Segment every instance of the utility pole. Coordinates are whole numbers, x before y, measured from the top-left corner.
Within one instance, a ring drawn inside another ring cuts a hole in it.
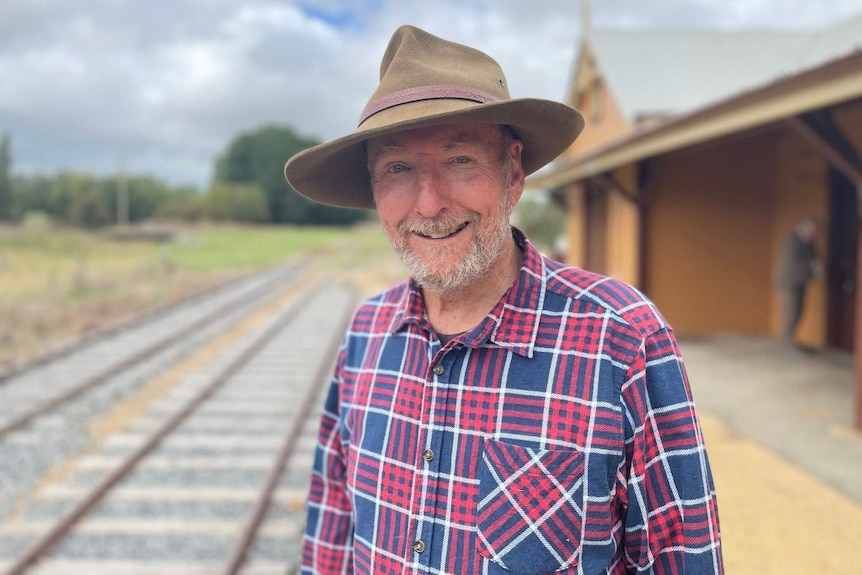
[[[129,224],[129,207],[128,184],[125,172],[123,159],[120,159],[116,185],[117,226],[124,227]]]

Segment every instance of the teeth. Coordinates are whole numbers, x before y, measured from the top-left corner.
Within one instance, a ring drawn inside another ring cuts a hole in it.
[[[465,228],[468,224],[468,222],[464,222],[454,229],[449,231],[443,232],[435,232],[425,233],[418,231],[414,231],[415,234],[425,238],[432,239],[442,239],[453,235],[459,232]]]

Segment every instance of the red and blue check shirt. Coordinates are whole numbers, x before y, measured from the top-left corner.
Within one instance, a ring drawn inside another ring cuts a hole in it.
[[[302,560],[304,574],[522,574],[723,573],[715,492],[702,436],[683,365],[672,331],[650,302],[626,284],[543,258],[517,229],[513,231],[525,259],[517,280],[480,324],[443,345],[426,317],[421,292],[407,281],[360,305],[343,341],[323,415],[312,479]]]

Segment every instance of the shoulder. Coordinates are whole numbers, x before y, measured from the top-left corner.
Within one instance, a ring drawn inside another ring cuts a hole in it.
[[[604,318],[612,320],[614,330],[619,337],[631,343],[644,339],[657,332],[670,327],[651,301],[637,289],[623,281],[555,261],[542,254],[516,229],[516,240],[522,248],[525,256],[524,269],[528,276],[523,285],[528,289],[538,289],[542,294],[540,303],[533,298],[525,297],[519,298],[522,303],[530,302],[539,306],[544,316],[567,317],[566,322],[573,322],[574,329],[581,329],[585,319],[592,318],[600,321]]]
[[[545,259],[546,277],[546,289],[549,301],[545,303],[553,306],[565,302],[586,307],[594,307],[635,331],[640,338],[644,338],[660,330],[670,327],[653,302],[636,288],[621,280],[566,265],[549,259]]]

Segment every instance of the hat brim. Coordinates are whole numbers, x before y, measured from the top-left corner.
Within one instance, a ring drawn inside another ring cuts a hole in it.
[[[427,100],[403,104],[383,111],[369,118],[352,134],[302,151],[288,160],[284,170],[285,176],[292,187],[302,195],[320,203],[338,207],[374,209],[374,204],[366,153],[361,143],[372,138],[427,126],[462,123],[482,123],[508,125],[524,144],[522,159],[525,174],[533,173],[560,155],[580,133],[585,123],[579,111],[561,103],[540,99],[510,99],[480,104],[466,100]]]

